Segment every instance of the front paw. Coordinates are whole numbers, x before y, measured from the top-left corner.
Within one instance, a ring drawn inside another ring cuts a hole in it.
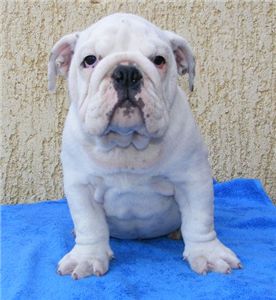
[[[217,239],[207,242],[185,242],[185,250],[183,254],[185,260],[187,260],[194,271],[200,274],[207,274],[208,271],[212,271],[227,274],[231,273],[231,269],[238,269],[242,268],[241,262],[237,257],[233,251],[226,247]]]
[[[109,263],[110,259],[113,257],[113,253],[109,246],[104,243],[98,243],[94,245],[75,245],[74,248],[61,259],[58,264],[58,268],[57,272],[61,275],[66,275],[71,274],[72,278],[76,280],[88,276],[93,275],[100,276],[104,274],[108,271]]]

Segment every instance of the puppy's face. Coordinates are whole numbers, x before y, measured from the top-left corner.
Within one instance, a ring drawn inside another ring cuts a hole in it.
[[[85,132],[97,137],[105,149],[111,149],[115,147],[127,147],[132,145],[138,149],[146,148],[151,139],[161,137],[165,132],[169,124],[169,113],[171,105],[175,97],[177,85],[177,71],[182,74],[189,72],[191,86],[194,74],[194,60],[190,49],[185,40],[170,32],[163,31],[140,17],[126,14],[117,14],[105,18],[90,27],[83,32],[67,36],[67,41],[59,42],[54,47],[49,65],[49,75],[52,61],[65,75],[69,72],[68,82],[70,98],[74,101]]]

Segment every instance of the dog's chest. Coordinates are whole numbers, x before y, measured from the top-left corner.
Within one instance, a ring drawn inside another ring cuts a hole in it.
[[[92,178],[93,191],[95,200],[102,203],[105,211],[110,230],[111,235],[116,237],[123,238],[151,237],[168,233],[176,227],[177,227],[179,222],[177,205],[174,199],[174,186],[165,178],[160,176],[146,177],[136,175],[124,174],[119,174],[111,176],[107,176],[103,178],[96,177]]]
[[[133,174],[121,173],[104,176],[90,176],[90,180],[92,191],[94,195],[94,199],[98,202],[103,203],[107,201],[115,201],[117,197],[125,194],[158,194],[164,196],[172,196],[174,193],[174,187],[172,183],[166,178],[162,176],[146,176]]]

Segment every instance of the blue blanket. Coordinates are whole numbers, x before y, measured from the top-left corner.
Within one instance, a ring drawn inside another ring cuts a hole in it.
[[[276,208],[267,196],[258,180],[238,179],[228,182],[215,184],[215,219],[216,227],[219,238],[236,252],[242,261],[245,269],[233,271],[230,275],[210,273],[205,276],[200,276],[191,271],[187,263],[182,260],[183,242],[171,240],[165,237],[149,240],[123,240],[111,239],[111,246],[117,258],[111,262],[109,273],[102,277],[90,277],[75,282],[70,276],[59,276],[56,272],[56,266],[59,259],[70,250],[74,243],[74,239],[71,233],[73,226],[65,200],[49,201],[36,204],[10,205],[2,206],[2,299],[26,300],[47,299],[53,300],[88,299],[149,299],[153,300],[204,299],[276,299]]]

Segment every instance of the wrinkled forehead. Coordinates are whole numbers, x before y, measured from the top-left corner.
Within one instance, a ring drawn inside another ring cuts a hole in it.
[[[129,51],[137,51],[142,52],[144,56],[164,55],[164,57],[169,50],[169,44],[163,33],[159,28],[148,22],[146,20],[133,18],[126,16],[122,16],[114,19],[104,19],[90,27],[81,33],[79,39],[80,41],[76,50],[80,52],[83,56],[91,54],[96,54],[104,57],[111,53]]]

